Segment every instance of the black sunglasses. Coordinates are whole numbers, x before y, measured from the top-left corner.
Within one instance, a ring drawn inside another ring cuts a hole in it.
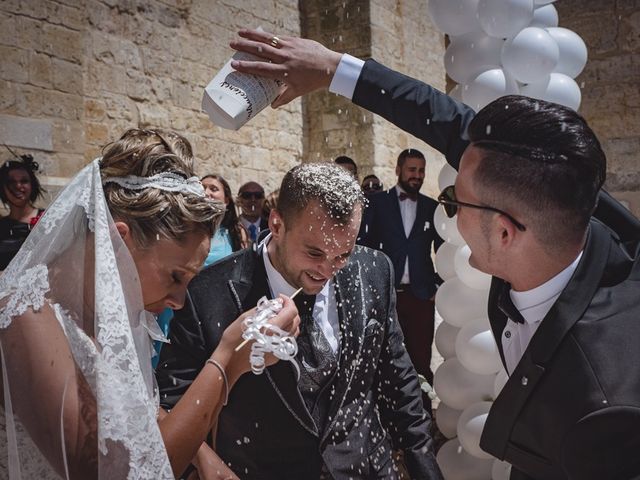
[[[264,192],[246,191],[239,193],[239,196],[244,199],[248,199],[252,198],[257,199],[262,199],[265,197]]]
[[[483,210],[487,210],[495,212],[505,216],[521,231],[525,231],[526,227],[509,214],[499,209],[489,206],[476,205],[459,201],[456,198],[455,191],[455,187],[452,185],[445,188],[438,197],[438,202],[443,205],[445,212],[450,219],[456,215],[459,206],[474,208]]]

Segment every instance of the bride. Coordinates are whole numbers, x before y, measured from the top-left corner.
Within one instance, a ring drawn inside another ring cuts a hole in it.
[[[0,428],[0,477],[13,479],[50,478],[91,479],[169,479],[184,470],[215,423],[217,413],[234,382],[249,369],[248,348],[233,352],[241,340],[242,316],[227,328],[219,345],[187,393],[170,413],[159,412],[157,392],[151,368],[152,341],[163,338],[152,314],[167,308],[180,309],[184,302],[187,284],[200,268],[209,250],[209,241],[224,212],[223,205],[207,199],[193,169],[193,153],[187,140],[175,133],[150,130],[129,130],[116,142],[106,147],[103,156],[85,167],[57,197],[0,279],[0,361],[2,369]],[[299,321],[293,302],[284,298],[284,308],[271,322],[295,335]]]

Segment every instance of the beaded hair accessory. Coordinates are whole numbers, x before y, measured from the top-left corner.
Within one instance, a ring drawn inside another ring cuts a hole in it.
[[[141,177],[132,175],[124,177],[111,177],[104,180],[102,184],[115,183],[126,189],[135,190],[141,190],[150,188],[154,188],[166,191],[192,194],[201,197],[205,197],[205,191],[199,178],[195,176],[186,179],[181,175],[171,172],[164,172],[148,177]]]

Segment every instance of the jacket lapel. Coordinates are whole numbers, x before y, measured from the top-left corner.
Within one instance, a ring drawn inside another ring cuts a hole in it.
[[[250,260],[243,263],[239,269],[239,277],[229,281],[230,291],[238,308],[239,314],[255,307],[258,301],[264,296],[271,297],[266,271],[262,257],[262,246],[257,252],[244,257]],[[274,389],[287,408],[301,425],[314,435],[318,435],[316,426],[306,407],[297,387],[297,372],[291,362],[280,361],[274,365],[265,369],[265,374]]]
[[[555,352],[569,331],[582,317],[590,304],[603,276],[610,254],[612,244],[609,232],[601,225],[592,221],[583,256],[571,280],[538,328],[522,358],[501,392],[494,402],[484,428],[480,444],[482,448],[499,458],[503,458],[506,450],[512,429],[522,409],[542,377]],[[502,314],[491,319],[492,328],[499,347],[501,343],[500,336],[507,320]],[[494,281],[490,301],[493,306],[499,289],[493,287],[499,284]],[[495,316],[497,309],[491,310]]]
[[[364,327],[366,317],[363,286],[362,287],[361,265],[357,260],[350,263],[335,275],[335,283],[341,337],[340,344],[340,354],[338,371],[334,380],[334,392],[330,397],[327,424],[323,431],[321,442],[325,440],[333,427],[339,410],[343,404],[349,387],[358,364],[363,343]]]
[[[426,197],[418,193],[416,204],[416,214],[414,222],[410,232],[409,238],[416,234],[421,228],[426,230],[425,226],[426,220],[425,215],[428,209]]]

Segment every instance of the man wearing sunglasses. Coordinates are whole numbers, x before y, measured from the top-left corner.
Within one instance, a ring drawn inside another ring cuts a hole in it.
[[[373,195],[379,193],[383,190],[383,185],[380,179],[374,174],[369,175],[365,176],[362,182],[361,187],[363,192],[366,196]]]
[[[250,240],[255,243],[259,233],[263,230],[268,229],[268,221],[262,215],[265,199],[265,195],[263,187],[256,182],[251,181],[242,185],[239,190],[237,200],[242,212],[239,219],[243,227],[247,230]]]
[[[439,196],[449,215],[458,214],[457,225],[472,251],[471,264],[494,276],[489,298],[488,313],[502,360],[510,377],[494,403],[485,424],[480,445],[486,451],[513,464],[511,479],[574,479],[587,480],[640,478],[640,351],[637,347],[640,329],[640,221],[601,189],[606,176],[606,159],[598,141],[582,117],[561,105],[517,96],[503,97],[477,112],[425,84],[384,67],[373,60],[364,61],[326,49],[315,41],[283,36],[276,47],[258,50],[266,62],[234,62],[233,67],[245,72],[286,80],[286,86],[274,106],[284,105],[296,97],[323,87],[348,98],[358,105],[380,115],[439,150],[459,172],[454,188],[448,188]],[[272,37],[269,33],[244,30],[232,45],[235,49],[254,53]]]

